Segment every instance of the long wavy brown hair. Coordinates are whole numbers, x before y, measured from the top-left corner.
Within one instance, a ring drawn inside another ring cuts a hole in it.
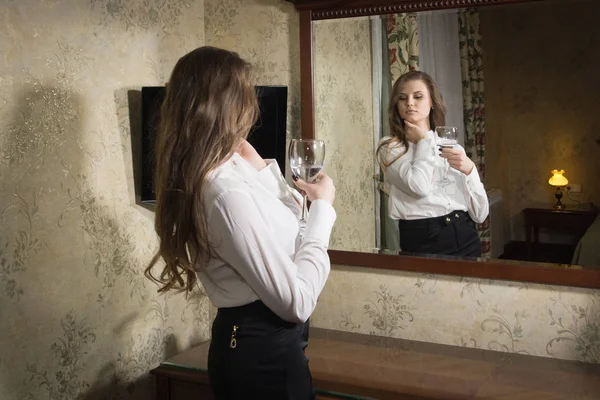
[[[158,292],[165,292],[171,289],[178,291],[191,291],[196,283],[196,268],[202,268],[214,253],[208,234],[208,228],[202,200],[204,183],[208,173],[231,156],[235,149],[248,134],[258,117],[258,100],[250,78],[250,65],[235,53],[221,49],[205,46],[194,50],[179,59],[166,86],[166,94],[161,109],[161,116],[157,135],[155,155],[155,181],[156,203],[155,229],[160,241],[159,250],[145,270],[145,275],[160,286]],[[165,264],[158,276],[154,276],[153,269],[162,257]]]
[[[401,90],[405,83],[416,80],[422,81],[427,86],[432,103],[432,108],[429,115],[429,120],[430,128],[434,130],[438,126],[443,126],[445,122],[446,107],[440,92],[435,82],[431,76],[424,72],[418,71],[409,71],[398,78],[393,86],[388,110],[389,122],[391,137],[381,142],[376,151],[380,166],[384,169],[399,159],[408,149],[408,143],[404,122],[400,115],[397,105],[401,95]],[[384,148],[387,152],[394,144],[400,144],[404,146],[405,151],[391,161],[387,161],[387,154],[380,154]]]

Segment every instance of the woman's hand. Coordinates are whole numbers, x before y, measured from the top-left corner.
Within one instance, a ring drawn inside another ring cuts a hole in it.
[[[427,138],[427,131],[413,124],[406,120],[404,120],[405,129],[406,133],[406,138],[408,141],[416,144],[419,140]]]
[[[440,156],[443,158],[447,159],[450,166],[466,175],[470,174],[474,167],[474,163],[461,149],[455,148],[442,148]]]
[[[335,196],[335,187],[331,178],[322,172],[320,172],[313,183],[308,183],[301,179],[295,179],[295,184],[301,191],[305,193],[310,201],[314,201],[320,199],[328,201],[332,206]]]
[[[258,170],[261,170],[267,166],[266,162],[264,160],[257,152],[254,148],[247,140],[243,140],[240,144],[235,151],[251,165]]]

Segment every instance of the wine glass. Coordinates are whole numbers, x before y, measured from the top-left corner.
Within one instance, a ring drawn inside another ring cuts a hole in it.
[[[322,169],[324,163],[325,153],[325,145],[322,140],[308,139],[292,139],[289,148],[289,158],[291,173],[309,183],[313,182]],[[306,206],[306,194],[303,194],[303,200],[301,222],[305,222]]]
[[[458,128],[449,126],[438,126],[435,130],[437,134],[437,144],[441,149],[448,148],[453,148],[457,146],[458,142]],[[448,171],[450,167],[446,159],[445,162],[446,167],[444,170],[444,174],[442,179],[440,182],[442,186],[446,186],[452,183],[447,177]]]

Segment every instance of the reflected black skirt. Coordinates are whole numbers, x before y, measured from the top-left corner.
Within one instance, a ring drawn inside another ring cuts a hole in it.
[[[439,217],[414,220],[399,220],[400,240],[400,247],[403,252],[426,254],[435,254],[474,257],[482,257],[481,241],[475,223],[465,211],[455,211],[447,215]]]
[[[212,329],[212,336],[208,358],[208,368],[210,383],[216,400],[260,399],[269,400],[311,400],[315,398],[309,366],[304,351],[308,343],[308,321],[303,324],[295,324],[282,320],[260,301],[243,306],[230,308],[219,308]]]

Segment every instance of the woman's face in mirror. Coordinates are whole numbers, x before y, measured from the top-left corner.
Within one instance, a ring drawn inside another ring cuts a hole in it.
[[[413,80],[404,83],[400,88],[400,92],[399,99],[397,103],[397,107],[401,118],[410,122],[418,126],[423,120],[429,121],[428,120],[432,105],[431,97],[428,89],[425,83],[420,80]]]

